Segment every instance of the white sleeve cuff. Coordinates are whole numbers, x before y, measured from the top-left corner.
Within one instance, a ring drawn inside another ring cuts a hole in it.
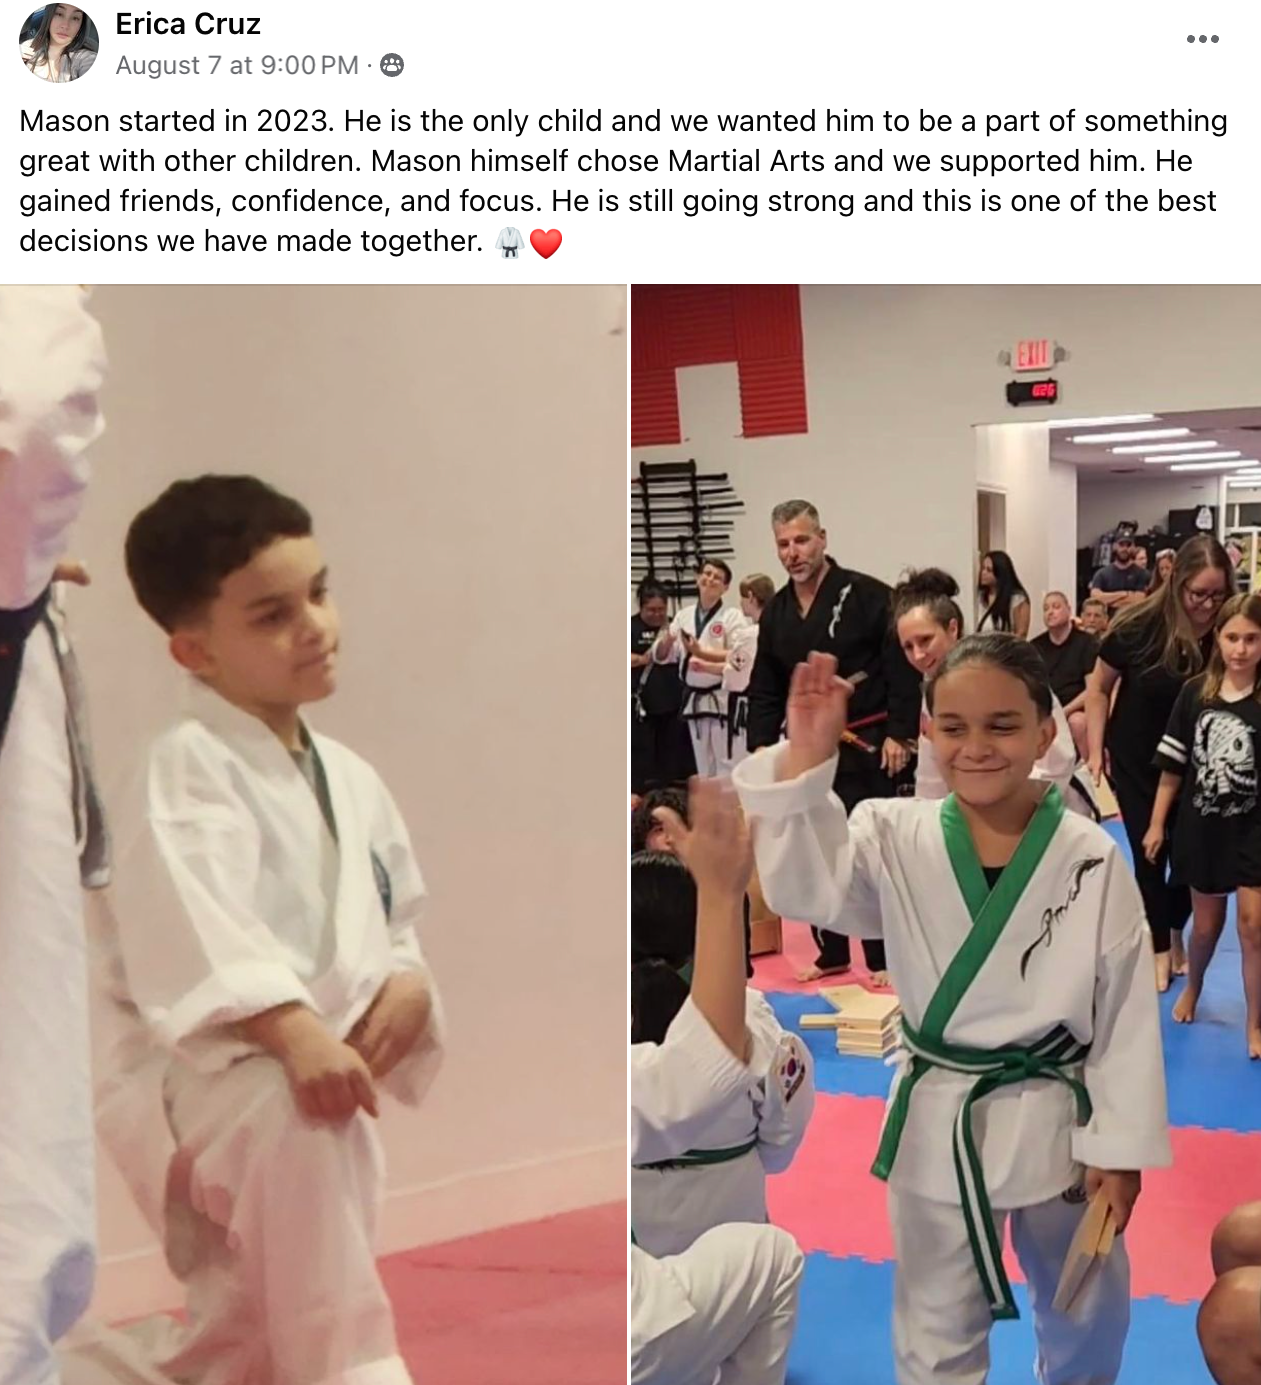
[[[746,758],[735,769],[732,780],[748,815],[769,820],[778,820],[805,813],[830,801],[838,760],[838,755],[792,780],[776,782],[776,773],[782,758],[788,751],[787,741],[767,747]]]
[[[1072,1155],[1081,1164],[1107,1171],[1136,1171],[1144,1169],[1169,1167],[1174,1161],[1167,1127],[1146,1132],[1131,1131],[1108,1134],[1098,1133],[1088,1126],[1074,1131],[1072,1135]]]

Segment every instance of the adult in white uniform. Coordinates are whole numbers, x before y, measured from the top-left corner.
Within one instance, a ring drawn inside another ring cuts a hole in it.
[[[956,580],[941,569],[931,568],[911,572],[894,588],[894,617],[899,642],[909,661],[927,684],[963,635],[963,615],[955,599],[959,590]],[[1046,753],[1035,763],[1030,777],[1057,784],[1070,810],[1100,819],[1088,773],[1080,764],[1072,732],[1060,702],[1052,695],[1051,704],[1055,735]],[[926,704],[922,711],[916,770],[916,798],[944,799],[949,791],[930,733],[930,720]]]
[[[168,1262],[188,1288],[188,1328],[163,1350],[163,1368],[172,1378],[201,1385],[272,1381],[308,1385],[405,1385],[411,1379],[398,1353],[392,1315],[374,1260],[374,1229],[385,1170],[375,1127],[380,1089],[415,1104],[431,1081],[441,1054],[441,1013],[415,933],[425,892],[398,809],[373,769],[343,746],[310,730],[298,711],[335,688],[339,624],[306,510],[252,478],[212,477],[177,484],[137,518],[127,538],[128,571],[141,603],[170,636],[172,654],[192,673],[182,718],[156,741],[120,815],[118,882],[113,907],[130,997],[170,1059],[163,1084],[166,1112],[177,1149],[166,1179],[165,1231]]]
[[[830,656],[815,655],[794,674],[788,710],[788,743],[756,754],[736,770],[735,782],[752,827],[760,876],[772,907],[819,926],[884,937],[903,1012],[904,1059],[891,1095],[874,1171],[888,1180],[895,1253],[894,1356],[899,1385],[986,1380],[990,1321],[1017,1313],[1000,1255],[1006,1221],[1029,1285],[1042,1385],[1107,1384],[1119,1371],[1129,1315],[1128,1261],[1120,1238],[1068,1315],[1051,1304],[1086,1194],[1101,1192],[1123,1232],[1138,1194],[1141,1169],[1171,1162],[1158,1017],[1149,982],[1151,949],[1140,895],[1119,848],[1098,824],[1065,812],[1059,790],[1028,778],[1053,736],[1046,670],[1033,649],[1009,635],[971,637],[954,649],[930,689],[934,741],[953,792],[945,802],[874,799],[849,816],[831,790],[836,747],[846,724],[848,690]]]
[[[661,1044],[639,1042],[631,1047],[631,1160],[637,1164],[677,1157],[692,1147],[711,1119],[749,1087],[741,902],[750,874],[748,841],[732,791],[719,783],[700,781],[693,786],[689,827],[665,811],[676,846],[696,881],[698,893],[696,952],[690,994]],[[644,1385],[783,1385],[804,1260],[792,1237],[778,1227],[733,1224],[707,1231],[682,1254],[657,1259],[635,1244],[631,1253],[631,1383]]]
[[[631,1169],[631,1198],[636,1242],[650,1254],[662,1257],[684,1251],[705,1231],[729,1222],[766,1223],[766,1178],[788,1167],[803,1137],[815,1102],[811,1055],[797,1035],[784,1031],[761,993],[748,989],[745,998],[745,1028],[749,1037],[748,1084],[697,1133],[695,1145],[676,1157]],[[661,1043],[686,999],[695,950],[696,886],[680,860],[668,853],[647,853],[631,858],[632,1042]]]
[[[85,308],[85,291],[72,287],[0,288],[0,684],[10,692],[0,700],[0,1385],[51,1385],[58,1380],[51,1344],[66,1332],[88,1305],[93,1285],[95,1224],[86,970],[73,755],[67,732],[68,707],[54,634],[41,609],[88,480],[85,449],[103,427],[95,398],[104,372],[100,330]]]
[[[682,716],[689,725],[698,773],[703,777],[725,776],[744,753],[743,732],[737,747],[728,744],[728,695],[746,691],[757,654],[758,628],[737,606],[727,604],[726,597],[732,578],[731,569],[721,560],[706,560],[697,573],[698,601],[682,607],[652,647],[652,659],[659,664],[677,660],[686,690]]]

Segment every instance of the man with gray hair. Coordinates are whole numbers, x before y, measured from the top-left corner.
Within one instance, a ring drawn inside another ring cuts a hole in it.
[[[761,617],[757,657],[749,686],[749,750],[777,743],[784,727],[790,681],[794,668],[815,650],[836,656],[841,674],[855,683],[849,731],[841,746],[834,788],[849,812],[864,799],[894,796],[898,778],[906,772],[919,734],[920,682],[898,644],[892,620],[890,587],[876,578],[843,568],[827,555],[827,536],[815,507],[805,500],[790,500],[775,507],[771,517],[779,558],[791,580],[768,603]],[[850,940],[843,935],[815,930],[819,960],[797,978],[804,981],[850,969]],[[888,985],[883,944],[866,940],[863,951],[875,985]]]

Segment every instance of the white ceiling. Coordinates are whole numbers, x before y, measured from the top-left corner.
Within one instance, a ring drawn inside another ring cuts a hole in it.
[[[1202,455],[1197,460],[1211,461],[1214,452],[1239,452],[1238,461],[1261,460],[1261,407],[1160,414],[1149,422],[1126,424],[1079,425],[1070,429],[1051,429],[1051,458],[1078,466],[1083,478],[1094,484],[1115,480],[1131,483],[1144,477],[1214,482],[1226,469],[1171,473],[1169,463],[1147,463],[1142,453],[1117,454],[1110,450],[1114,446],[1139,446],[1139,442],[1096,444],[1069,442],[1069,438],[1098,434],[1181,427],[1189,428],[1192,432],[1180,438],[1151,439],[1153,443],[1191,443],[1215,440],[1216,448],[1189,448]]]

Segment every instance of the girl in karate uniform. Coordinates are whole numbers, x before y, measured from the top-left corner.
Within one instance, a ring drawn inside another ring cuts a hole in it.
[[[677,1158],[691,1148],[716,1116],[749,1089],[751,1036],[747,1027],[740,908],[751,868],[748,836],[729,785],[693,780],[687,825],[667,808],[658,810],[696,887],[695,955],[689,990],[661,1042],[631,1043],[631,1157],[633,1164]],[[705,1232],[682,1253],[658,1259],[632,1240],[630,1385],[783,1385],[803,1266],[802,1253],[789,1233],[768,1225],[725,1224]]]
[[[890,1183],[889,1206],[897,1260],[893,1331],[898,1385],[986,1381],[990,1323],[1017,1313],[1000,1254],[1006,1223],[1030,1288],[1041,1385],[1111,1382],[1119,1370],[1129,1315],[1129,1272],[1123,1237],[1100,1265],[1068,1315],[1052,1303],[1085,1197],[1101,1191],[1123,1233],[1140,1190],[1141,1169],[1171,1162],[1157,1006],[1150,988],[1151,947],[1140,895],[1120,849],[1097,824],[1066,811],[1058,787],[1030,777],[1055,736],[1046,670],[1033,647],[1007,634],[962,640],[947,656],[926,689],[933,744],[951,793],[945,800],[871,799],[849,816],[831,790],[837,743],[845,729],[850,691],[830,657],[816,654],[794,671],[788,705],[788,742],[757,753],[736,770],[735,781],[752,828],[759,874],[773,908],[821,927],[884,938],[903,1013],[903,1053],[873,1171]]]
[[[963,615],[955,599],[960,591],[954,578],[939,568],[912,571],[894,590],[894,613],[898,639],[908,660],[927,682],[963,635]],[[1033,767],[1032,777],[1056,783],[1071,810],[1100,819],[1086,772],[1078,769],[1078,757],[1070,726],[1059,702],[1052,694],[1052,715],[1056,732],[1049,748]],[[949,792],[929,733],[930,717],[926,704],[922,714],[916,772],[915,797],[941,800]]]
[[[657,1256],[682,1252],[702,1233],[722,1223],[766,1223],[766,1175],[787,1169],[805,1132],[814,1102],[812,1062],[799,1037],[783,1030],[760,992],[745,991],[745,1023],[750,1039],[748,1083],[698,1131],[693,1147],[677,1157],[632,1169],[632,1214],[638,1245]],[[660,1044],[686,1000],[695,947],[696,887],[681,861],[670,853],[643,853],[631,859],[632,972],[631,976],[632,1042]]]

